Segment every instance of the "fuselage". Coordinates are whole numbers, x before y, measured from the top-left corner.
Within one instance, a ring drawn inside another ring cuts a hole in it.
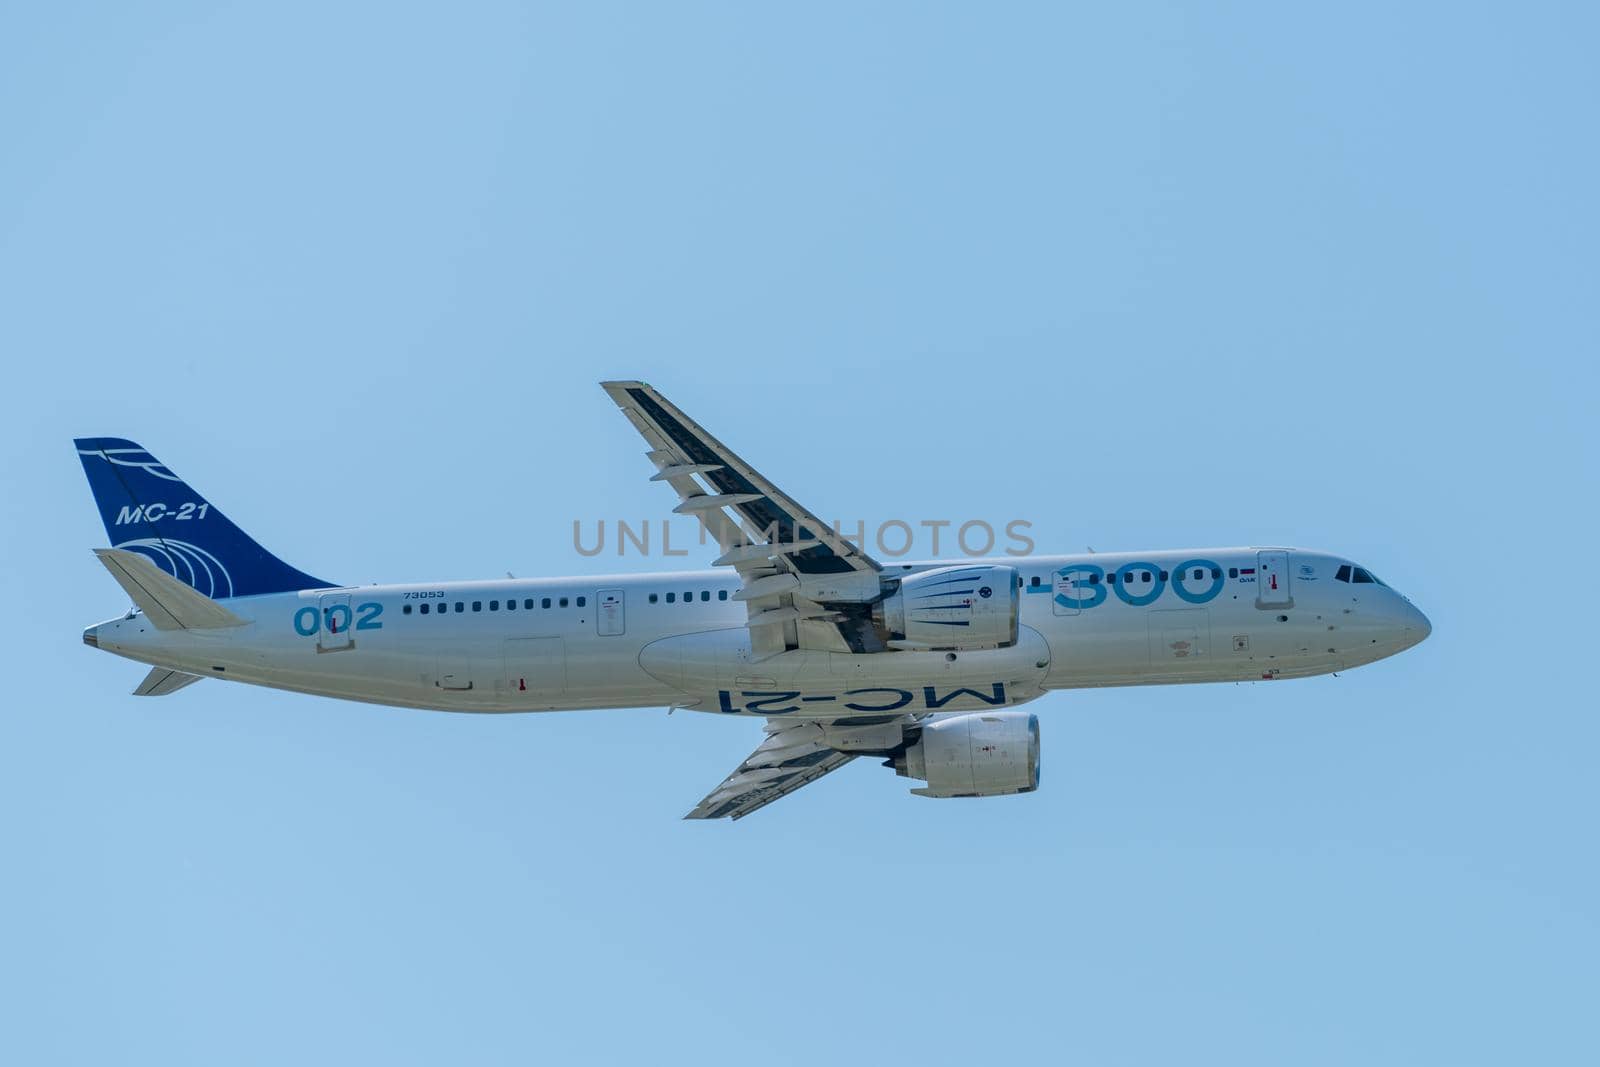
[[[402,584],[298,591],[225,600],[246,625],[210,630],[159,630],[136,612],[86,630],[85,641],[131,659],[198,675],[353,700],[433,710],[486,713],[673,706],[730,714],[855,718],[880,713],[968,710],[1020,703],[1053,689],[1300,678],[1352,668],[1398,653],[1427,637],[1431,624],[1407,599],[1349,560],[1325,552],[1252,547],[996,559],[1017,569],[1020,624],[1016,645],[1000,649],[896,651],[871,655],[797,649],[758,659],[749,653],[746,605],[735,599],[740,579],[728,569],[658,574]],[[911,575],[951,561],[887,565],[885,574]]]

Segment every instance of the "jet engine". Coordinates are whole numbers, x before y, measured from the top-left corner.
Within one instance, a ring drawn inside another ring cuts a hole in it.
[[[898,776],[925,780],[927,786],[911,790],[914,794],[932,797],[979,797],[1031,792],[1039,786],[1040,738],[1037,716],[1026,712],[1002,711],[959,715],[924,723],[919,738],[890,760]]]
[[[1017,568],[1001,565],[943,567],[904,577],[893,591],[873,606],[874,622],[888,634],[890,647],[924,650],[974,650],[1007,647],[1018,641],[1019,583]]]

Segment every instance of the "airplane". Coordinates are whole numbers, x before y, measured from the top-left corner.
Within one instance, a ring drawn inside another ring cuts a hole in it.
[[[126,614],[85,629],[85,644],[152,666],[135,695],[165,696],[207,678],[392,706],[472,714],[661,706],[765,721],[763,741],[684,818],[741,818],[861,757],[880,759],[927,797],[982,797],[1033,792],[1041,781],[1038,715],[1018,709],[1050,692],[1075,688],[1304,678],[1355,668],[1409,649],[1431,634],[1428,617],[1369,569],[1328,552],[1276,546],[880,563],[788,495],[645,382],[607,381],[601,386],[645,441],[655,480],[675,492],[674,513],[696,517],[721,549],[710,571],[350,586],[311,576],[272,555],[139,444],[119,438],[83,438],[75,443],[112,546],[94,553],[134,602]]]

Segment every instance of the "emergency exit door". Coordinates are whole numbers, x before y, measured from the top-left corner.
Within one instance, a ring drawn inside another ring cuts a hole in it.
[[[624,591],[619,589],[598,590],[597,633],[602,636],[611,636],[622,635],[625,629],[624,600]]]
[[[1053,574],[1052,603],[1053,613],[1059,616],[1081,614],[1081,598],[1085,597],[1086,576],[1079,570],[1070,569]]]

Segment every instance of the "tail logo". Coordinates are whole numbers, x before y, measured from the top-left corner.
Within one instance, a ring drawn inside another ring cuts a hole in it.
[[[169,517],[176,520],[205,519],[210,507],[208,502],[187,502],[171,507],[161,502],[121,507],[115,520],[115,526],[142,522],[157,523]]]
[[[177,476],[148,452],[141,448],[120,448],[86,449],[79,448],[79,455],[103,459],[112,465],[136,468],[141,469],[151,475],[171,482],[182,483],[182,479]]]

